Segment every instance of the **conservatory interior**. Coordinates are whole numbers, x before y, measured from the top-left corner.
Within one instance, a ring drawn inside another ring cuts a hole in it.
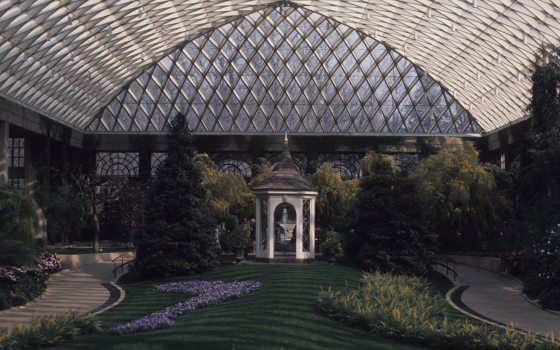
[[[62,349],[200,348],[379,349],[560,349],[560,83],[560,3],[550,0],[315,0],[187,1],[165,0],[0,0],[0,350],[51,346]]]

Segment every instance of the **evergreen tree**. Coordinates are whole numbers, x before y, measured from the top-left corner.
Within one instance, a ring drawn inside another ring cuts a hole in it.
[[[205,191],[202,185],[202,176],[200,170],[193,161],[194,151],[192,144],[192,140],[185,117],[179,114],[172,123],[168,137],[168,152],[166,158],[157,170],[156,176],[150,186],[145,230],[136,236],[135,243],[137,250],[135,266],[138,272],[145,276],[192,274],[208,270],[212,267],[215,259],[213,224],[209,218],[208,211],[205,206]]]
[[[530,223],[535,232],[546,232],[550,227],[560,223],[560,78],[560,47],[549,46],[541,49],[533,66],[532,83],[532,96],[529,108],[532,117],[530,132],[526,147],[519,160],[520,167],[516,178],[519,196],[516,200],[518,214]]]
[[[362,172],[364,176],[361,180],[357,203],[357,221],[356,230],[347,243],[347,255],[371,267],[384,271],[408,274],[425,274],[429,269],[434,257],[436,237],[425,229],[419,216],[413,183],[400,173],[392,159],[376,154],[369,153],[362,162]]]

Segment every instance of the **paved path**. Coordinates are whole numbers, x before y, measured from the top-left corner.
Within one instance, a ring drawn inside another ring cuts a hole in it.
[[[457,263],[456,270],[458,274],[456,283],[461,285],[468,286],[459,296],[462,303],[470,310],[491,320],[504,324],[511,325],[519,329],[544,334],[555,333],[556,338],[560,337],[560,315],[545,311],[530,303],[522,296],[522,284],[514,278],[481,269]]]
[[[94,311],[106,305],[111,296],[111,292],[105,285],[112,281],[113,277],[112,273],[113,267],[113,263],[109,261],[85,266],[79,269],[72,270],[68,269],[53,275],[49,280],[47,289],[41,297],[21,307],[15,307],[4,311],[0,311],[0,328],[5,327],[12,327],[29,323],[34,316],[44,316],[56,313],[60,313],[72,310],[78,310],[79,313],[86,313]]]

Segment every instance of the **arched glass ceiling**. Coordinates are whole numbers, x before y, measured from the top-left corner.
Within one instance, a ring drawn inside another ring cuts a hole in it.
[[[66,124],[81,129],[85,129],[122,87],[146,68],[178,46],[208,30],[272,4],[285,2],[277,0],[181,1],[155,0],[2,0],[0,6],[0,95]],[[535,53],[542,43],[558,43],[560,36],[560,10],[557,0],[293,0],[292,3],[336,20],[373,36],[401,53],[447,87],[461,104],[467,108],[486,132],[524,117],[529,95],[529,81],[525,76]]]
[[[179,112],[185,114],[192,130],[198,133],[263,133],[276,132],[338,134],[342,133],[377,134],[385,133],[430,134],[474,134],[480,132],[478,125],[472,121],[468,114],[445,89],[399,54],[370,37],[333,20],[301,8],[278,6],[265,9],[246,16],[206,33],[169,54],[145,72],[115,97],[103,111],[100,118],[90,125],[90,130],[104,132],[152,132],[165,131],[169,120]]]

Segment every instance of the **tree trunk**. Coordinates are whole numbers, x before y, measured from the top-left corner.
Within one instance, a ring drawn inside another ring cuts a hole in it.
[[[95,253],[99,253],[99,241],[100,233],[99,214],[97,206],[98,205],[93,205],[92,212],[93,219],[94,223],[94,229],[95,227],[94,234],[93,249]]]

